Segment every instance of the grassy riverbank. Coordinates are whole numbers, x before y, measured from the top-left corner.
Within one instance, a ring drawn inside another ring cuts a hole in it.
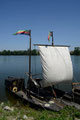
[[[66,107],[62,110],[58,112],[56,112],[45,110],[29,107],[30,106],[25,104],[24,106],[22,103],[18,103],[14,105],[9,102],[5,103],[1,103],[0,106],[0,120],[76,120],[80,119],[80,111],[73,107]],[[5,110],[6,105],[7,106],[11,108],[11,110]]]

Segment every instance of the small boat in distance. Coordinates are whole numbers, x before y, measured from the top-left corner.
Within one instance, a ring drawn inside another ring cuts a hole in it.
[[[65,105],[72,105],[77,106],[73,100],[73,93],[65,93],[65,92],[55,88],[54,86],[57,84],[69,82],[72,83],[73,75],[73,70],[72,63],[68,47],[70,46],[58,45],[54,45],[53,42],[53,32],[50,32],[50,36],[52,37],[52,45],[48,45],[34,44],[38,46],[40,55],[41,62],[42,68],[42,79],[36,77],[34,80],[32,73],[31,75],[31,54],[29,56],[29,73],[26,73],[27,77],[28,75],[27,84],[27,88],[25,88],[24,81],[24,79],[20,78],[21,79],[17,78],[9,77],[5,80],[5,85],[8,90],[17,96],[18,96],[28,102],[35,105],[46,109],[58,111],[64,108]],[[30,47],[29,49],[31,53],[31,31],[32,30],[30,30],[28,35],[30,36]],[[24,31],[23,33],[25,33]]]

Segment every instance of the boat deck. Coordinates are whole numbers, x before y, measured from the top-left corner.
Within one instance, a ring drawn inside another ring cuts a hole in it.
[[[30,94],[30,99],[27,95],[27,93],[26,95],[23,91],[19,91],[15,93],[16,95],[25,100],[33,104],[37,104],[35,105],[40,106],[45,109],[50,109],[51,110],[58,111],[64,108],[65,104],[64,106],[63,101],[62,103],[60,99],[51,99],[51,100],[47,102],[43,100],[41,100],[31,95]]]

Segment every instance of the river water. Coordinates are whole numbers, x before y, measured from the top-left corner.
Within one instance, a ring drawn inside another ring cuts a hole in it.
[[[27,56],[0,56],[0,101],[7,101],[7,100],[12,98],[13,100],[12,95],[9,95],[9,97],[5,89],[5,80],[8,76],[19,77],[26,78],[26,77],[25,73],[28,72],[29,65],[28,63],[29,57]],[[73,66],[74,80],[75,82],[80,81],[80,56],[71,56]],[[31,63],[32,69],[31,68],[32,74],[35,74],[42,73],[42,70],[40,60],[40,56],[32,56],[31,62],[32,64]],[[55,86],[65,91],[70,91],[71,89],[71,84],[63,84]],[[41,77],[40,75],[39,77]]]

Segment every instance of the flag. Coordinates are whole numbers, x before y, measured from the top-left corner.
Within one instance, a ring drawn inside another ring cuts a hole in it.
[[[48,39],[49,40],[50,40],[50,36],[53,36],[53,32],[49,32]]]
[[[26,35],[30,35],[30,30],[20,30],[15,33],[12,35],[22,34]]]

